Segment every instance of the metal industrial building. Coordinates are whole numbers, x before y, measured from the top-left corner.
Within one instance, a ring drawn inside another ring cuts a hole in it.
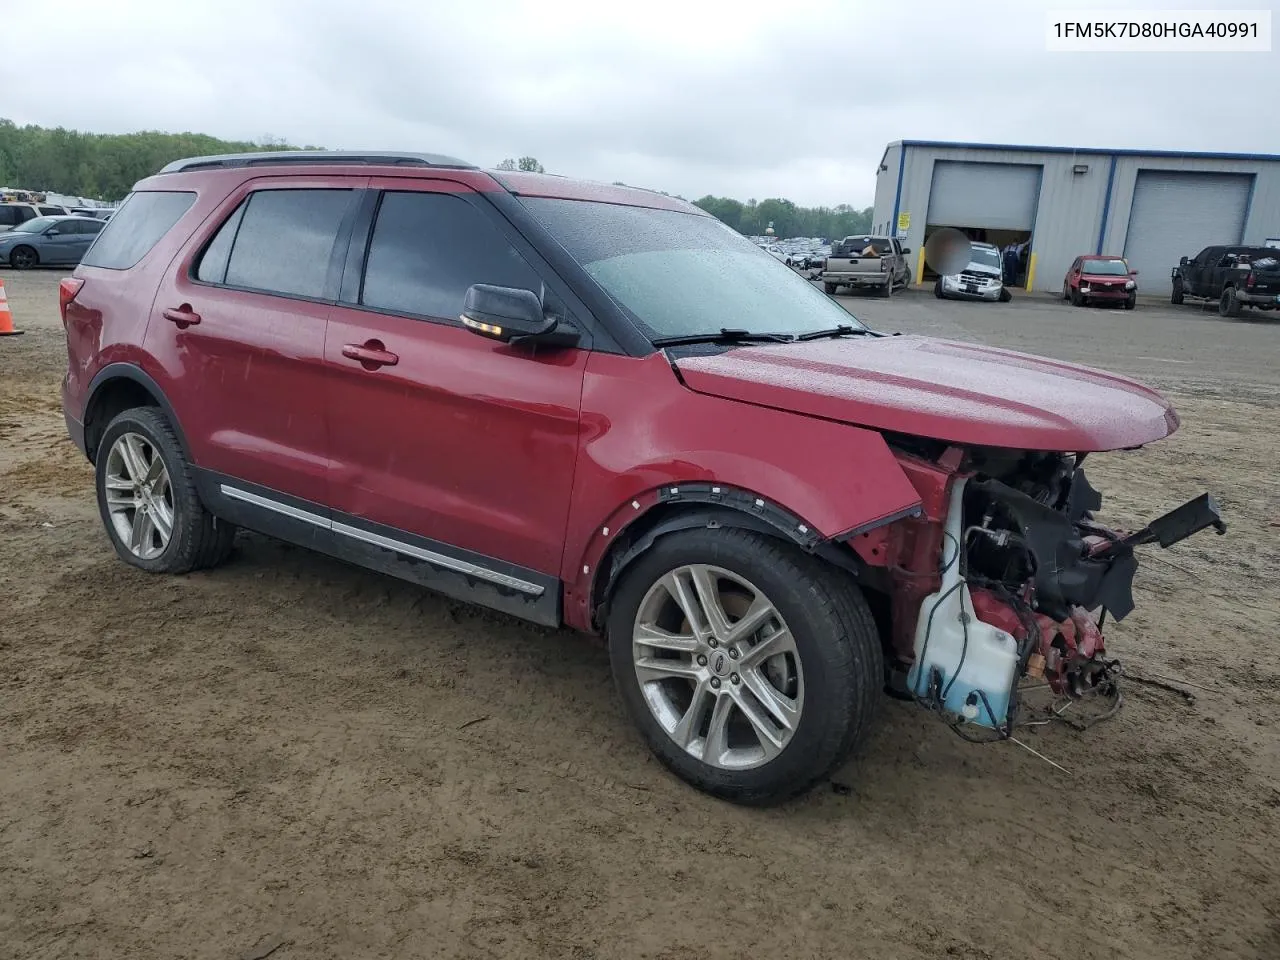
[[[1029,243],[1019,284],[1032,291],[1060,291],[1067,267],[1081,254],[1123,255],[1138,272],[1140,293],[1169,294],[1171,268],[1208,245],[1280,245],[1280,155],[1094,149],[903,140],[888,144],[878,169],[873,224],[875,231],[898,236],[911,251],[917,285],[933,277],[923,257],[926,239],[942,226],[961,228],[972,238],[1005,246]]]

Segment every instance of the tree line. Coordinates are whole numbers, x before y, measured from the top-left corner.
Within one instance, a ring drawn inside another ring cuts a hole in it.
[[[787,199],[771,198],[759,201],[752,199],[744,203],[735,199],[708,195],[692,202],[739,232],[751,236],[762,236],[771,223],[776,237],[815,237],[833,239],[870,231],[874,211],[870,207],[858,210],[847,204],[830,207],[802,207]]]
[[[268,135],[256,142],[226,140],[202,134],[147,131],[128,134],[96,134],[57,128],[45,128],[33,125],[19,126],[7,119],[0,119],[0,186],[51,192],[109,201],[122,199],[137,181],[151,175],[173,160],[211,154],[291,149],[289,144]]]
[[[230,141],[202,134],[147,131],[128,134],[99,134],[30,125],[20,126],[8,119],[0,119],[0,186],[51,192],[110,201],[122,199],[137,181],[151,175],[169,162],[187,157],[211,154],[293,149],[288,143],[269,135],[254,141]],[[801,207],[783,198],[741,201],[708,195],[692,202],[742,234],[762,235],[771,222],[777,237],[799,236],[833,238],[870,230],[872,209],[857,210],[846,204],[830,207]],[[497,169],[545,172],[541,163],[532,156],[498,162]]]

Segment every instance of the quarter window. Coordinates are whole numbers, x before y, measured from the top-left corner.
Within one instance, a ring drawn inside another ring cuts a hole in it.
[[[130,269],[152,250],[194,203],[197,194],[189,192],[148,191],[133,193],[128,197],[105,227],[82,261],[82,265],[119,270]]]
[[[361,305],[391,312],[455,320],[460,313],[467,288],[477,282],[532,290],[542,296],[543,286],[535,270],[476,207],[456,195],[424,192],[387,192],[382,197],[369,248],[360,298]]]

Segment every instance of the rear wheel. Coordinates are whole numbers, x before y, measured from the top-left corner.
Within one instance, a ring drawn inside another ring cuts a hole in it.
[[[1233,287],[1226,287],[1222,293],[1219,303],[1219,312],[1221,316],[1232,318],[1239,317],[1241,313],[1241,305],[1239,300]]]
[[[883,680],[883,660],[878,634],[866,602],[854,584],[787,544],[752,532],[720,527],[667,535],[633,564],[614,594],[607,629],[613,676],[628,712],[662,764],[700,790],[733,802],[764,806],[799,794],[833,771],[868,733]]]
[[[148,572],[177,574],[219,565],[230,555],[236,527],[212,516],[200,502],[191,470],[170,423],[156,407],[140,407],[124,411],[113,419],[102,436],[95,459],[95,477],[101,518],[117,554],[127,562]]]
[[[1069,300],[1069,286],[1064,282],[1062,293],[1062,300]]]
[[[1175,277],[1172,284],[1171,304],[1180,305],[1184,303],[1184,290],[1182,281],[1180,277]]]
[[[828,295],[835,295],[837,288],[837,284],[830,282],[824,282],[823,285],[824,292]]]
[[[39,257],[37,252],[34,248],[24,245],[13,248],[9,254],[9,263],[15,269],[22,270],[32,268],[39,264]]]

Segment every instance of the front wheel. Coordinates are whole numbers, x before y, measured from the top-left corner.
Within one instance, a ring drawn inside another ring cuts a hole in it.
[[[1136,303],[1136,296],[1131,296],[1124,302],[1124,310],[1131,310],[1135,309]]]
[[[15,269],[20,270],[31,269],[39,264],[39,256],[35,249],[24,245],[13,248],[9,254],[9,263]]]
[[[1003,303],[1011,302],[1013,296],[1007,287],[1002,287],[999,297],[999,301]]]
[[[236,528],[208,514],[199,498],[193,475],[170,423],[155,406],[129,409],[116,416],[105,430],[95,458],[95,477],[100,515],[116,553],[125,561],[148,572],[177,574],[214,566],[224,561],[231,551]]]
[[[1172,285],[1171,303],[1175,305],[1181,305],[1184,301],[1184,288],[1181,278],[1174,278]]]
[[[934,294],[936,298],[943,299],[944,295],[941,280],[940,278],[935,282],[934,289]]]
[[[613,676],[627,710],[657,758],[672,772],[699,789],[732,802],[763,806],[797,796],[831,773],[868,734],[883,681],[883,657],[876,627],[862,594],[851,581],[785,543],[759,534],[728,527],[666,535],[628,569],[613,596],[607,631]]]

